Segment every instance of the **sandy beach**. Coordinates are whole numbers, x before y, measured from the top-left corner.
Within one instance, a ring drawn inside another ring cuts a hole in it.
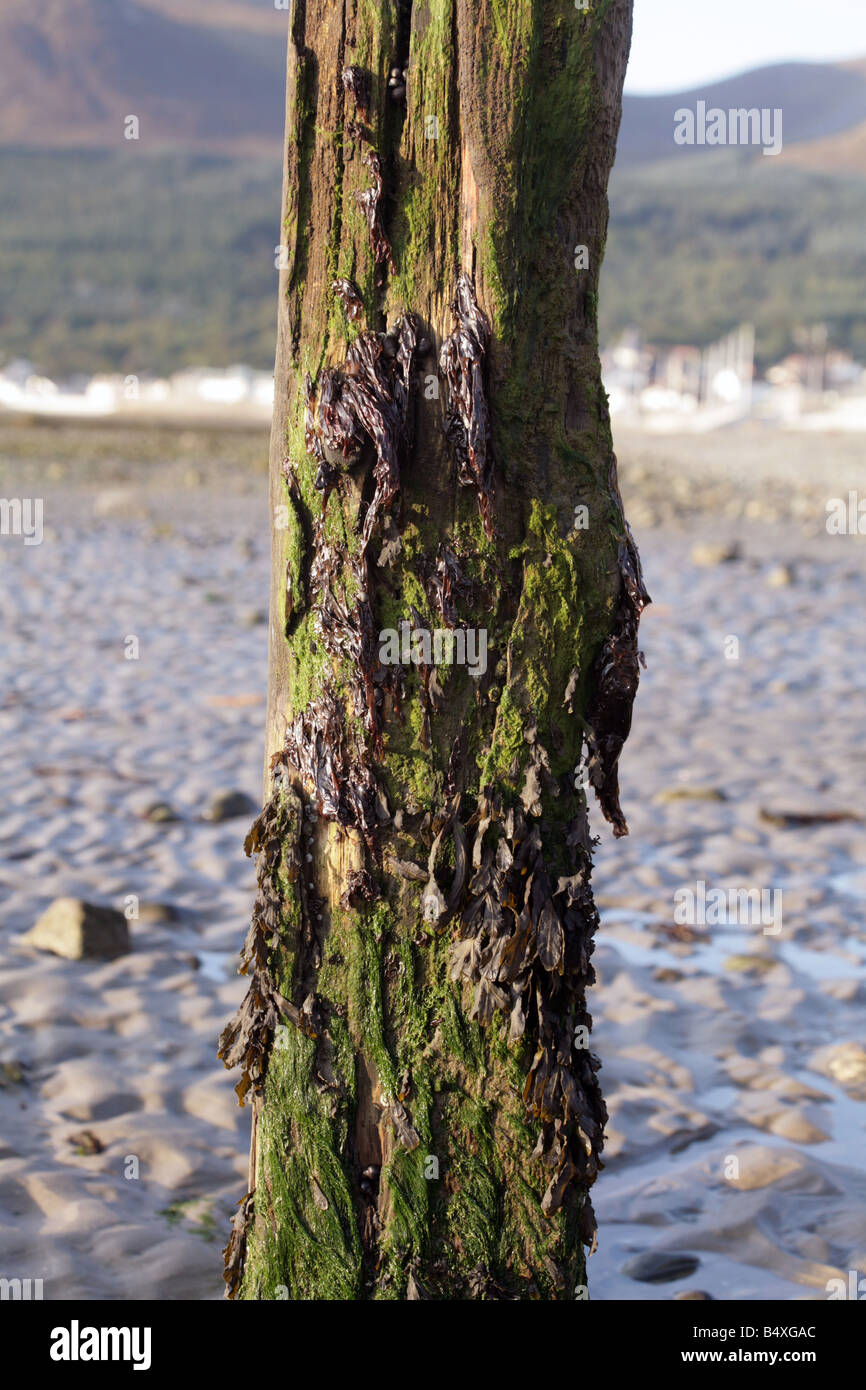
[[[614,842],[596,811],[599,983],[590,1002],[610,1119],[606,1167],[594,1191],[600,1245],[589,1266],[591,1299],[666,1299],[697,1289],[717,1299],[827,1299],[828,1280],[866,1273],[866,1031],[863,1014],[866,949],[866,725],[862,626],[866,603],[866,537],[827,534],[825,502],[862,483],[862,446],[853,438],[787,436],[753,428],[705,439],[617,435],[623,491],[653,599],[641,627],[647,662],[620,777],[631,837]],[[260,800],[265,712],[268,568],[264,435],[155,434],[0,427],[0,493],[44,497],[44,543],[0,542],[3,637],[0,698],[5,790],[0,817],[0,1276],[43,1279],[45,1299],[220,1299],[222,1244],[246,1178],[249,1121],[216,1054],[216,1037],[245,990],[234,971],[253,896],[253,871],[241,848],[250,815],[225,815],[224,792]],[[133,951],[112,961],[62,960],[21,940],[51,901],[64,895],[139,913],[129,921]],[[778,926],[678,921],[678,891],[704,888],[778,892]]]

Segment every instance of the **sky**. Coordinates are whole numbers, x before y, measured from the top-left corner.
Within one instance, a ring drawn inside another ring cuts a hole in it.
[[[818,61],[866,57],[866,0],[634,0],[634,33],[625,90],[636,95],[684,90],[758,66],[789,60]]]

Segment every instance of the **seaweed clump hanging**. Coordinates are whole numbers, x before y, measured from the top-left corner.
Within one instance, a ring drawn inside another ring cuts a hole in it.
[[[492,540],[494,536],[492,513],[492,482],[493,460],[485,375],[485,362],[490,340],[489,322],[477,302],[472,280],[464,273],[458,279],[452,308],[457,324],[454,331],[444,342],[440,354],[440,367],[447,383],[448,397],[446,435],[458,464],[458,479],[462,485],[475,487],[485,535]]]
[[[621,525],[618,553],[621,587],[612,630],[595,661],[594,692],[587,714],[588,778],[597,795],[604,817],[612,824],[614,836],[621,837],[629,832],[619,801],[618,764],[620,755],[631,728],[633,704],[637,693],[641,665],[645,663],[638,644],[638,630],[642,611],[651,601],[644,583],[638,551],[624,516],[617,478],[616,459],[612,454],[609,477],[610,491],[618,508]]]
[[[566,836],[574,872],[551,881],[543,850],[541,825],[528,819],[521,805],[504,808],[495,794],[479,804],[470,879],[452,954],[452,978],[464,978],[475,986],[470,1016],[486,1026],[498,1010],[508,1018],[510,1044],[531,1037],[535,1050],[522,1095],[530,1118],[541,1123],[534,1155],[550,1174],[541,1208],[548,1217],[561,1208],[569,1185],[576,1181],[587,1191],[597,1177],[607,1115],[597,1078],[600,1062],[585,1046],[592,1020],[586,1010],[585,991],[596,980],[591,961],[598,918],[590,885],[591,853],[585,806],[578,809]],[[581,1234],[586,1244],[594,1243],[595,1222],[588,1195],[581,1210]]]

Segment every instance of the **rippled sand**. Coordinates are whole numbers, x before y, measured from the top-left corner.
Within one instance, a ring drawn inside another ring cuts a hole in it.
[[[46,539],[38,548],[0,541],[4,645],[0,699],[4,794],[0,825],[0,1275],[45,1280],[45,1298],[219,1298],[222,1242],[245,1181],[248,1123],[215,1052],[216,1035],[244,990],[232,973],[252,898],[253,872],[241,849],[246,822],[199,819],[220,789],[260,793],[266,671],[266,506],[261,441],[185,439],[162,467],[163,440],[140,452],[109,435],[77,443],[50,431],[0,439],[3,495],[44,495]],[[631,838],[614,842],[602,825],[595,880],[603,921],[592,1010],[611,1118],[606,1167],[594,1192],[601,1243],[589,1266],[592,1298],[664,1298],[694,1288],[724,1299],[825,1298],[828,1279],[866,1270],[866,1062],[862,980],[866,945],[866,829],[862,820],[798,825],[797,814],[864,811],[863,623],[866,587],[863,541],[825,534],[822,506],[835,481],[833,442],[816,441],[822,472],[798,464],[796,487],[742,475],[743,447],[730,436],[731,481],[725,482],[724,442],[713,441],[713,487],[694,463],[705,441],[678,441],[667,451],[620,442],[621,471],[654,601],[642,627],[647,663],[621,779]],[[142,901],[130,955],[109,963],[71,962],[36,952],[19,939],[52,898],[68,894],[122,907],[132,893]],[[783,891],[782,928],[676,925],[674,893],[702,880],[710,887]],[[649,1284],[623,1271],[640,1254],[659,1272],[674,1253],[684,1274]],[[694,545],[739,547],[739,558],[708,567],[691,560]],[[153,802],[167,802],[179,819],[157,824],[144,817]],[[105,1147],[91,1157],[77,1151],[87,1130]],[[139,661],[123,659],[128,636],[139,637]],[[847,487],[850,457],[839,455],[838,476]]]

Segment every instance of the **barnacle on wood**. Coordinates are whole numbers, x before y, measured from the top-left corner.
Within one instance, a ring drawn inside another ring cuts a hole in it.
[[[393,1124],[398,1140],[405,1149],[412,1151],[418,1148],[421,1142],[418,1134],[412,1125],[405,1108],[399,1100],[393,1100],[388,1108],[388,1114]]]
[[[379,896],[375,881],[366,869],[350,871],[346,881],[346,886],[340,900],[342,908],[347,909],[360,903],[368,903],[376,900]]]
[[[445,377],[448,390],[448,412],[445,431],[458,465],[458,478],[461,483],[475,488],[485,534],[492,540],[494,533],[492,514],[492,453],[489,417],[484,376],[484,363],[490,339],[490,328],[486,317],[478,305],[471,279],[464,273],[459,277],[452,309],[458,326],[443,344],[440,354],[440,368]]]

